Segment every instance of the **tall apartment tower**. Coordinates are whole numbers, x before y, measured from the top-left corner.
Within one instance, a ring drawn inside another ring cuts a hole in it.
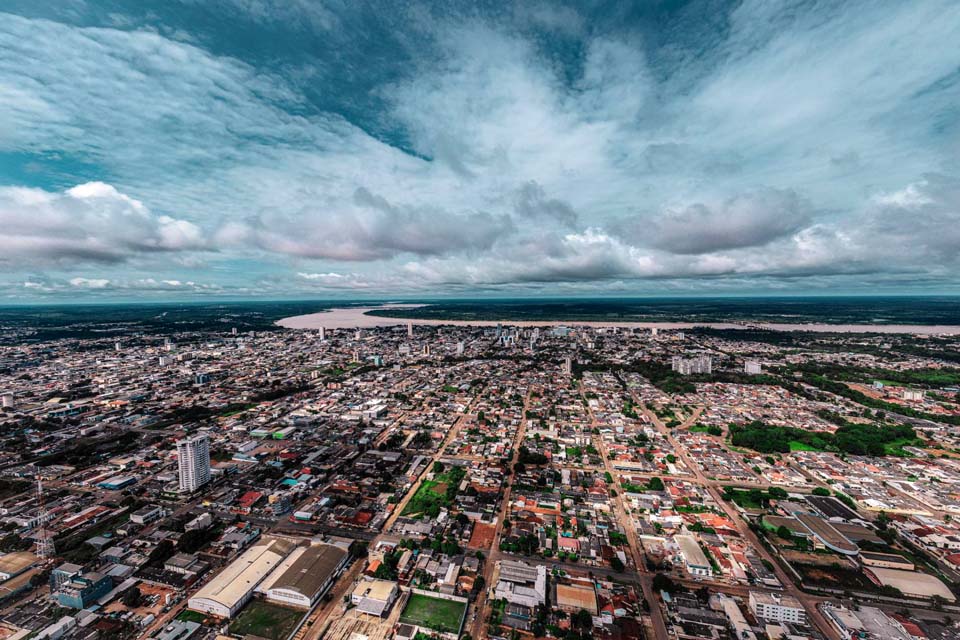
[[[207,435],[202,434],[177,441],[179,472],[179,487],[181,492],[193,492],[210,481],[210,464],[209,441]]]
[[[320,341],[325,341],[326,338],[325,333],[325,327],[321,326],[319,330],[319,333]]]
[[[407,334],[409,338],[413,338],[413,326],[412,322],[408,322],[407,327]]]

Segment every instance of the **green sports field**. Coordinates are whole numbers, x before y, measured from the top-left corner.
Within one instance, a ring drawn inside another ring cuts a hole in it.
[[[451,601],[414,593],[410,597],[404,610],[400,617],[401,622],[425,627],[442,632],[455,632],[459,630],[461,620],[466,610],[466,603]]]
[[[230,623],[230,633],[240,635],[252,635],[271,640],[282,640],[289,635],[303,616],[304,612],[279,606],[259,600],[255,600],[249,603],[234,621]]]

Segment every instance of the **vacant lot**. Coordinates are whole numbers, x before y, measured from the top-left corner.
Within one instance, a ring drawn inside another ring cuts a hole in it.
[[[459,628],[460,622],[464,614],[466,607],[465,603],[440,599],[414,593],[410,597],[406,607],[400,617],[401,622],[427,627],[436,631],[445,632],[456,632]]]
[[[282,607],[261,601],[254,600],[250,603],[230,625],[230,633],[237,635],[252,635],[271,640],[284,640],[292,631],[304,614],[303,612]]]

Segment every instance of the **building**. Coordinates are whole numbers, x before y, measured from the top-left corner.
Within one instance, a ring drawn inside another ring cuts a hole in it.
[[[532,566],[522,562],[501,560],[499,579],[495,591],[495,598],[503,599],[512,604],[534,607],[545,603],[547,590],[546,567],[542,565]]]
[[[674,538],[680,548],[680,552],[682,556],[687,572],[694,576],[705,577],[709,577],[713,574],[712,567],[696,539],[692,536],[688,535],[679,535]]]
[[[139,509],[130,515],[130,521],[142,525],[148,524],[157,520],[163,517],[164,511],[161,507],[153,505],[148,505]]]
[[[205,562],[199,560],[196,554],[178,553],[168,559],[164,564],[164,570],[186,576],[189,578],[202,574],[209,569],[209,565]]]
[[[701,374],[708,374],[712,373],[712,358],[707,355],[701,355],[690,358],[685,358],[678,356],[672,357],[672,370],[682,375]]]
[[[53,592],[57,591],[61,585],[69,582],[82,573],[83,567],[80,565],[72,563],[64,563],[52,570],[49,578],[50,590]]]
[[[906,596],[922,598],[931,598],[938,596],[948,602],[956,602],[956,597],[944,583],[936,577],[929,574],[913,571],[879,567],[864,567],[865,573],[872,581],[881,586],[889,586],[897,589]]]
[[[785,622],[795,624],[804,624],[806,620],[806,613],[801,603],[793,596],[751,591],[749,598],[749,606],[752,613],[757,617],[768,621]]]
[[[397,582],[377,579],[372,580],[361,580],[351,595],[351,602],[357,607],[360,612],[380,617],[386,616],[399,593]]]
[[[193,492],[210,481],[210,465],[209,440],[206,434],[200,434],[193,437],[177,441],[178,462],[179,470],[179,487],[181,492]]]
[[[187,640],[195,634],[201,627],[200,623],[188,621],[173,620],[165,626],[161,632],[155,636],[156,640]]]
[[[915,566],[913,562],[901,555],[865,551],[861,551],[860,556],[860,560],[864,566],[897,569],[908,571],[914,570]]]
[[[213,518],[211,514],[207,513],[203,513],[198,516],[184,525],[185,531],[203,529],[212,525],[213,523]]]
[[[827,520],[811,514],[798,512],[794,515],[801,525],[808,530],[813,537],[827,548],[837,553],[849,556],[855,556],[859,554],[859,547],[842,534]]]
[[[574,613],[585,610],[595,617],[599,613],[596,593],[592,586],[572,584],[558,584],[556,587],[556,604],[558,608],[569,613]]]
[[[232,618],[249,601],[258,585],[294,550],[295,542],[268,537],[263,537],[229,565],[224,570],[205,585],[188,601],[188,608],[195,611],[212,615],[224,619]]]
[[[108,576],[95,572],[88,572],[77,575],[69,581],[61,585],[55,595],[56,599],[61,606],[77,609],[84,609],[111,591],[113,587],[112,580]]]
[[[23,573],[35,565],[38,559],[34,553],[27,551],[0,554],[0,581],[5,581]]]
[[[343,547],[327,544],[316,544],[308,546],[301,546],[288,556],[258,588],[259,592],[264,593],[267,600],[299,608],[309,609],[330,587],[348,562],[349,555]]]
[[[751,375],[757,375],[761,374],[763,370],[760,362],[751,360],[747,360],[744,365],[744,370],[746,374]]]

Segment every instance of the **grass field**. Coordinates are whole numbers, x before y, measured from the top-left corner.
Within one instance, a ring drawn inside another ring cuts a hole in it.
[[[400,617],[401,622],[425,627],[442,632],[456,632],[459,628],[460,622],[465,612],[466,607],[465,603],[440,599],[414,593],[410,597],[406,606]]]
[[[809,444],[794,440],[789,441],[790,450],[791,452],[798,451],[819,451],[822,450]]]
[[[230,625],[230,633],[238,635],[253,635],[272,640],[283,640],[290,634],[304,614],[303,612],[282,607],[254,599]]]
[[[175,617],[176,619],[181,621],[202,623],[206,618],[206,614],[190,610],[185,610]]]
[[[892,456],[907,457],[911,457],[914,456],[903,449],[904,446],[923,446],[923,442],[918,439],[903,438],[884,444],[885,453]]]

